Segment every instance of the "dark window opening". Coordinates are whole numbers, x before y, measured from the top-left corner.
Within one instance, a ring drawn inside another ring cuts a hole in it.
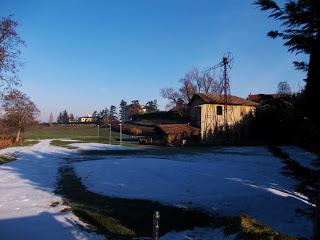
[[[222,106],[217,106],[216,109],[217,115],[222,115]]]

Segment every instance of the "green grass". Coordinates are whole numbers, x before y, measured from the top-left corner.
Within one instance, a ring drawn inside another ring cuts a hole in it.
[[[75,143],[80,143],[78,142],[58,140],[53,140],[49,143],[54,146],[62,147],[70,149],[77,149],[77,147],[71,146],[70,145],[70,144]]]
[[[6,163],[16,160],[16,157],[12,155],[13,156],[4,155],[0,155],[0,165]]]
[[[28,130],[25,132],[24,137],[27,139],[58,139],[65,138],[70,139],[77,140],[81,142],[89,142],[109,144],[110,143],[109,134],[109,130],[106,128],[100,128],[100,136],[98,136],[97,125],[82,125],[78,124],[76,125],[62,125],[42,126],[38,126]],[[139,147],[138,141],[131,137],[123,134],[123,140],[122,145],[132,147]],[[111,136],[111,144],[118,145],[120,144],[119,139],[119,133],[112,131]],[[65,145],[61,143],[56,143],[59,144]]]
[[[23,147],[28,146],[32,146],[39,143],[41,141],[33,140],[28,140],[26,141],[18,142],[14,144],[11,146],[9,147],[21,147],[21,146]]]
[[[39,143],[39,141],[35,140],[28,140],[26,141],[18,142],[8,146],[2,148],[18,147],[23,147],[32,146]],[[0,149],[2,149],[1,147]]]
[[[83,125],[77,124],[79,125],[62,125],[42,126],[38,126],[27,130],[24,135],[26,139],[39,139],[62,138],[85,138],[96,137],[98,134],[96,125]],[[109,133],[106,128],[100,128],[100,136],[101,136],[108,139]],[[118,133],[114,132],[112,132],[112,136],[113,138],[118,137]]]
[[[234,234],[236,235],[235,240],[297,240],[296,238],[288,236],[288,235],[275,231],[269,227],[258,222],[254,219],[246,215],[240,215],[240,216],[220,218],[220,221],[216,221],[213,225],[214,228],[224,228],[224,235],[229,236]]]

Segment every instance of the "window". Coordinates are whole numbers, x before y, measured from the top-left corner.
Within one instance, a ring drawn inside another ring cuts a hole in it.
[[[222,115],[222,106],[217,106],[216,109],[217,115]]]

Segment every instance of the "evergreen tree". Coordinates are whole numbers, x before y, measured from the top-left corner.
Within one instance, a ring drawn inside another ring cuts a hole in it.
[[[63,116],[61,112],[60,112],[57,118],[57,122],[58,124],[62,124],[63,122]]]
[[[134,115],[139,114],[143,112],[142,106],[140,105],[139,100],[133,100],[130,105],[127,106],[127,118],[129,119]]]
[[[116,106],[112,105],[111,107],[110,105],[110,117],[111,121],[113,121],[117,120],[117,115]]]
[[[269,17],[278,20],[282,23],[283,31],[269,31],[268,36],[272,38],[280,38],[285,41],[284,45],[289,48],[290,52],[309,54],[309,63],[301,62],[294,62],[296,68],[307,71],[306,87],[305,89],[307,110],[309,115],[315,124],[320,124],[320,112],[317,110],[319,105],[320,101],[317,95],[320,91],[320,0],[288,0],[286,4],[281,8],[274,0],[258,0],[254,2],[262,11],[271,11]]]
[[[127,113],[128,108],[127,103],[125,100],[121,100],[120,105],[119,116],[120,114],[120,120],[124,121],[127,120],[128,116],[128,111]]]
[[[69,122],[69,116],[66,110],[64,110],[62,114],[62,123],[64,124],[68,124]]]
[[[290,52],[309,54],[309,62],[294,62],[297,69],[304,70],[308,72],[306,81],[305,94],[306,107],[308,115],[315,126],[320,126],[320,111],[317,110],[320,102],[320,98],[317,96],[320,91],[320,0],[288,0],[286,4],[281,8],[274,0],[256,0],[255,4],[259,6],[262,11],[271,11],[270,17],[282,22],[282,27],[286,29],[282,31],[269,31],[268,36],[272,38],[280,38],[285,41],[284,45],[289,48]],[[320,239],[320,184],[319,182],[318,195],[316,202],[314,235],[314,239]]]
[[[97,112],[96,119],[97,124],[101,125],[105,125],[105,119],[107,119],[109,115],[109,110],[110,109],[106,108],[102,110],[98,113]]]
[[[155,100],[147,102],[145,106],[146,110],[146,112],[151,113],[149,112],[154,112],[158,111],[158,107],[157,100]]]

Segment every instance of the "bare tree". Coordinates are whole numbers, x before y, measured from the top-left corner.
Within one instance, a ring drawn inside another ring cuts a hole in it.
[[[201,87],[199,92],[210,93],[217,93],[217,95],[220,91],[219,87],[219,83],[216,81],[214,76],[213,73],[208,72],[204,72],[201,76]]]
[[[291,88],[289,84],[287,83],[289,82],[283,81],[281,82],[279,82],[278,85],[278,94],[287,95],[291,94]]]
[[[7,124],[15,128],[17,131],[16,141],[19,141],[21,133],[29,126],[36,121],[36,117],[40,112],[34,103],[30,99],[27,95],[18,90],[11,90],[8,94],[4,96],[3,102],[2,106],[5,112],[4,117]]]
[[[168,99],[169,101],[169,105],[166,107],[172,107],[176,106],[177,103],[180,98],[181,100],[181,96],[179,92],[174,89],[170,87],[171,88],[162,88],[160,91],[161,96],[164,98]]]
[[[193,96],[196,92],[197,87],[196,86],[192,81],[191,78],[190,80],[186,74],[185,78],[181,79],[180,81],[182,84],[183,85],[179,88],[180,96],[184,101],[185,102],[189,102]]]
[[[201,93],[219,93],[219,83],[215,80],[214,75],[208,72],[204,72],[200,71],[196,68],[191,69],[193,70],[188,71],[185,75],[179,82],[183,85],[177,90],[170,87],[161,89],[161,96],[169,100],[169,107],[185,106],[190,101],[194,94],[198,92]]]
[[[192,70],[186,73],[183,79],[183,80],[187,80],[190,82],[189,85],[190,93],[193,89],[195,94],[197,92],[202,93],[209,93],[214,92],[218,93],[218,88],[219,84],[215,79],[213,73],[205,71],[201,71],[196,68],[193,68]]]
[[[19,64],[18,59],[20,52],[19,47],[25,43],[20,37],[16,31],[18,24],[15,20],[13,20],[9,17],[5,18],[1,18],[0,21],[0,94],[3,94],[6,89],[15,85],[19,84],[19,80],[17,77],[17,73],[21,64]]]

